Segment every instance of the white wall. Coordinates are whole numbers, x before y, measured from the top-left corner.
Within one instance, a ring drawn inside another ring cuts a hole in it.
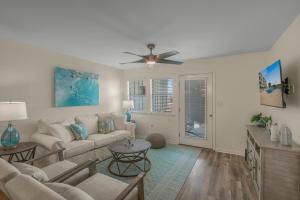
[[[215,112],[216,130],[216,150],[238,154],[243,154],[245,143],[245,124],[249,123],[249,117],[259,111],[258,71],[266,65],[267,53],[254,53],[252,54],[247,54],[209,59],[196,59],[185,62],[182,66],[156,65],[154,69],[149,69],[145,68],[128,70],[124,71],[124,81],[131,79],[162,77],[173,77],[175,80],[175,90],[174,115],[164,115],[144,113],[134,113],[133,117],[137,122],[137,133],[141,138],[152,132],[158,132],[164,134],[170,143],[179,143],[179,137],[178,96],[178,79],[179,75],[188,74],[195,74],[213,72],[215,76],[216,102]],[[124,82],[124,90],[126,85]]]
[[[181,66],[156,65],[154,69],[143,68],[123,71],[109,67],[42,49],[6,40],[0,40],[0,101],[14,100],[27,102],[29,120],[14,122],[22,134],[22,140],[26,140],[35,129],[36,121],[41,118],[61,119],[81,114],[86,114],[98,112],[119,112],[121,99],[125,99],[125,81],[129,79],[164,77],[172,77],[177,82],[180,75],[213,72],[215,77],[215,118],[216,150],[230,153],[243,154],[245,142],[245,124],[249,123],[249,118],[254,114],[261,111],[267,114],[271,114],[276,122],[288,125],[293,132],[295,141],[300,143],[300,92],[300,17],[298,17],[271,49],[267,52],[247,54],[208,59],[197,59],[188,61]],[[94,106],[59,108],[54,108],[53,70],[55,66],[60,66],[85,71],[99,73],[100,77],[101,97],[101,102],[99,106]],[[280,58],[283,66],[283,75],[289,77],[296,87],[296,94],[288,97],[286,109],[273,108],[259,105],[258,71]],[[170,143],[179,143],[178,88],[175,83],[174,115],[165,115],[142,113],[133,115],[137,122],[137,132],[139,136],[143,137],[152,132],[159,132],[165,135]],[[1,132],[5,127],[6,123],[1,122],[0,127]]]
[[[294,140],[298,143],[300,143],[300,55],[300,16],[298,16],[285,32],[268,52],[239,55],[210,59],[197,59],[189,61],[178,67],[174,66],[169,67],[165,65],[161,66],[157,65],[154,69],[135,69],[124,71],[124,82],[128,79],[159,77],[173,77],[178,82],[178,75],[187,74],[192,74],[212,72],[215,74],[215,95],[216,93],[215,118],[216,122],[215,126],[216,144],[215,149],[219,151],[243,154],[243,150],[245,146],[245,124],[249,123],[249,118],[254,114],[260,112],[271,115],[275,121],[280,125],[284,124],[291,128]],[[291,95],[287,97],[287,108],[283,109],[264,106],[260,106],[258,84],[258,72],[273,62],[281,58],[284,78],[288,76],[290,80],[295,86],[295,94]],[[138,123],[137,133],[142,137],[152,132],[159,132],[165,135],[170,143],[179,143],[178,90],[176,86],[175,105],[175,111],[174,115],[158,115],[146,113],[136,114],[134,116]]]
[[[23,121],[19,121],[14,123],[21,133],[22,140],[27,140],[29,136],[35,129],[36,121],[41,118],[55,119],[59,120],[64,118],[71,117],[81,114],[85,114],[101,112],[120,112],[122,93],[121,87],[123,74],[121,70],[97,64],[87,61],[53,52],[43,49],[33,47],[29,45],[21,44],[7,40],[0,40],[0,101],[6,101],[10,100],[17,101],[25,101],[27,105],[29,119]],[[100,80],[100,106],[95,106],[74,107],[58,108],[54,108],[54,81],[53,70],[55,66],[59,66],[89,72],[94,72],[99,74]],[[0,125],[0,135],[7,124],[2,122]]]
[[[291,95],[287,97],[287,108],[285,109],[276,108],[268,107],[262,107],[265,113],[270,114],[279,125],[287,125],[292,131],[294,140],[298,143],[300,143],[300,122],[299,124],[300,116],[300,15],[296,19],[270,50],[268,60],[268,64],[270,64],[276,60],[281,58],[282,66],[283,78],[289,77],[291,83],[295,85],[295,94]]]

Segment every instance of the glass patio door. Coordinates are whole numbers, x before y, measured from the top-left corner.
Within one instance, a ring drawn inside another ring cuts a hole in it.
[[[188,145],[208,148],[212,148],[212,120],[213,116],[212,111],[213,111],[212,104],[212,74],[200,74],[202,75],[182,76],[180,79],[180,139],[180,143]]]

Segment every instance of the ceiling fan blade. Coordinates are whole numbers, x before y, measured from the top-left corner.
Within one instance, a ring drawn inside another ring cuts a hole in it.
[[[136,54],[131,52],[123,52],[124,54],[135,55],[133,56],[143,57],[144,58],[146,56]]]
[[[183,62],[171,60],[163,59],[161,59],[157,61],[157,63],[170,64],[180,65],[184,63]]]
[[[120,63],[120,64],[124,64],[137,63],[145,63],[145,61],[146,60],[143,59],[139,60],[131,62]]]
[[[168,51],[170,52],[166,52],[158,55],[160,59],[162,59],[170,57],[174,55],[179,54],[179,52],[177,51]]]

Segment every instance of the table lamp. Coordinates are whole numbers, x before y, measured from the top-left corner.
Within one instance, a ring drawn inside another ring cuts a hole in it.
[[[24,102],[0,102],[0,121],[3,121],[8,122],[8,126],[3,133],[1,137],[1,143],[3,147],[8,149],[13,148],[15,148],[19,142],[20,138],[20,134],[12,124],[12,121],[18,120],[22,120],[27,118],[26,103]]]
[[[123,109],[124,109],[127,111],[125,112],[126,120],[128,122],[132,121],[131,120],[131,114],[130,109],[133,109],[134,108],[134,104],[132,100],[124,100],[123,103],[123,107],[122,105]]]

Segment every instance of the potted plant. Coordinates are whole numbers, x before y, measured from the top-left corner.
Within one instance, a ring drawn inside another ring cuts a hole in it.
[[[252,115],[251,121],[253,124],[254,122],[256,126],[264,128],[269,128],[271,126],[272,122],[272,117],[270,116],[263,116],[262,113],[258,113],[260,114],[257,114],[253,116]]]

